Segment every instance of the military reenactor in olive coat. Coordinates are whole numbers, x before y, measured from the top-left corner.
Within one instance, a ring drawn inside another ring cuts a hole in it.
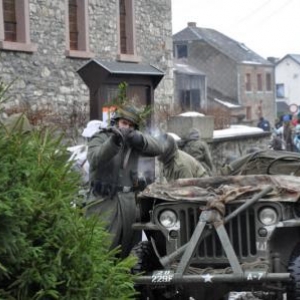
[[[163,153],[157,158],[163,165],[163,173],[162,171],[164,177],[168,182],[176,180],[182,178],[186,178],[207,177],[208,175],[206,171],[202,165],[194,158],[188,154],[178,149],[177,144],[172,136],[168,134],[163,134],[160,140],[161,140],[163,147]]]
[[[114,125],[101,130],[92,137],[88,145],[88,160],[90,164],[90,184],[91,190],[86,209],[87,216],[94,214],[98,215],[107,222],[107,228],[113,237],[111,249],[121,244],[121,256],[125,257],[129,254],[131,249],[141,238],[139,233],[131,228],[133,223],[136,222],[137,210],[135,199],[135,193],[139,191],[138,160],[140,155],[153,157],[161,154],[162,149],[158,142],[150,136],[138,131],[139,119],[138,109],[133,106],[126,105],[117,109],[113,118]]]
[[[198,129],[194,128],[191,128],[186,138],[183,139],[183,144],[182,142],[181,150],[189,154],[202,164],[204,168],[205,168],[209,175],[213,175],[212,174],[214,168],[210,152],[207,143],[200,138],[200,133]]]

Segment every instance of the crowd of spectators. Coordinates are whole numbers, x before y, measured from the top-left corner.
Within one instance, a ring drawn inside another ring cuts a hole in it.
[[[275,125],[273,131],[273,135],[272,144],[274,150],[283,150],[295,152],[300,152],[300,113],[294,115],[286,114],[275,120]]]

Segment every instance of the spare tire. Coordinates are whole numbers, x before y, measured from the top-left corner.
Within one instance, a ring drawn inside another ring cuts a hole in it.
[[[158,257],[156,255],[152,245],[150,241],[143,241],[138,244],[131,249],[131,254],[137,258],[137,262],[135,266],[131,270],[132,274],[142,274],[144,275],[151,272],[155,270],[162,270],[163,268],[159,261]],[[158,286],[136,285],[135,288],[139,294],[135,299],[142,300],[151,300],[182,299],[178,290],[176,287]]]
[[[144,275],[148,273],[157,269],[161,268],[158,258],[157,258],[152,245],[150,241],[142,241],[133,247],[131,251],[131,255],[135,256],[137,258],[137,262],[135,266],[131,270],[132,274],[142,274]],[[156,299],[154,292],[149,286],[142,286],[136,285],[135,287],[139,295],[135,298],[139,300],[147,299],[151,300],[152,299]]]
[[[147,273],[161,268],[163,266],[161,266],[150,241],[143,241],[135,245],[131,251],[131,254],[137,258],[137,262],[135,266],[130,271],[134,274]]]

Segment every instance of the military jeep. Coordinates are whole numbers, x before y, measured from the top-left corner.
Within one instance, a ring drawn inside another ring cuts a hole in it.
[[[140,211],[140,222],[134,224],[134,229],[144,231],[148,239],[133,247],[133,254],[138,257],[138,261],[132,272],[142,274],[136,278],[136,287],[140,294],[140,299],[201,299],[210,300],[229,299],[230,291],[250,291],[260,299],[300,299],[300,177],[286,175],[240,175],[235,176],[188,179],[181,179],[169,184],[154,183],[146,188],[137,198]]]

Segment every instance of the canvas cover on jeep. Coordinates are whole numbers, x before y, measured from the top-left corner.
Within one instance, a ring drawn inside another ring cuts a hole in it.
[[[199,201],[205,203],[208,209],[214,207],[223,212],[222,206],[229,202],[239,200],[246,200],[270,186],[274,189],[262,198],[265,201],[282,201],[295,202],[299,200],[300,196],[300,177],[285,175],[241,175],[239,176],[213,177],[207,178],[202,178],[180,179],[166,184],[154,183],[148,186],[139,196],[140,199],[150,198],[159,199],[167,201]]]

